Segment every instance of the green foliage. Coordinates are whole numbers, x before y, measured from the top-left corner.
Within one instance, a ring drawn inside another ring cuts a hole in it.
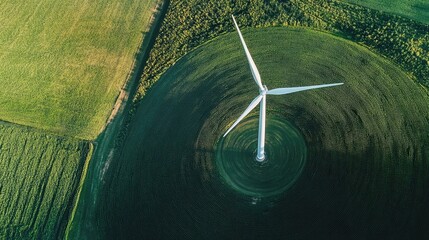
[[[142,1],[135,0],[127,1],[108,1],[102,0],[90,1],[76,0],[61,2],[53,0],[39,1],[19,0],[0,2],[0,109],[0,119],[51,131],[60,134],[76,136],[86,139],[95,138],[103,127],[122,86],[132,70],[133,62],[144,32],[150,22],[156,0]]]
[[[307,6],[306,14],[309,19],[321,19],[328,25],[329,29],[339,31],[342,35],[373,49],[392,60],[409,73],[414,79],[428,87],[429,87],[429,25],[425,25],[408,19],[390,15],[377,11],[358,6],[346,4],[341,2],[318,0],[299,0],[301,6]]]
[[[193,0],[189,1],[171,1],[165,17],[142,76],[141,87],[137,98],[141,97],[145,92],[160,76],[160,75],[182,56],[192,49],[204,42],[217,36],[222,33],[233,30],[233,26],[231,20],[231,14],[239,15],[237,18],[241,26],[265,26],[283,24],[292,25],[296,25],[298,19],[303,19],[304,16],[291,9],[291,5],[287,3],[280,3],[277,1],[230,1],[226,0],[214,1],[200,1]]]
[[[55,136],[24,128],[1,123],[0,128],[0,239],[59,239],[63,235],[74,200],[77,186],[79,182],[83,166],[88,150],[88,143],[75,139]]]
[[[347,2],[356,4],[391,13],[396,14],[416,20],[424,23],[429,24],[429,2],[426,0],[343,0]]]
[[[149,87],[159,79],[160,75],[186,53],[202,43],[222,34],[233,30],[231,14],[235,14],[241,27],[250,26],[256,27],[275,26],[306,26],[327,31],[344,36],[361,43],[375,50],[391,59],[408,72],[421,83],[429,87],[429,27],[407,19],[389,15],[373,10],[336,1],[320,0],[301,0],[279,1],[270,0],[234,1],[223,0],[215,1],[200,1],[192,0],[186,1],[172,0],[169,7],[142,76],[140,90],[135,100],[140,100]]]

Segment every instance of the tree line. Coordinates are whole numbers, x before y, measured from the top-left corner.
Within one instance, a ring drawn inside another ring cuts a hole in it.
[[[231,18],[231,14],[235,15],[241,26],[261,27],[274,26],[302,26],[325,31],[353,40],[374,50],[392,60],[405,70],[412,78],[429,88],[429,26],[409,19],[334,0],[212,0],[203,1],[195,0],[172,0],[167,2],[169,5],[160,29],[142,75],[138,93],[135,99],[137,103],[144,96],[147,89],[170,67],[181,57],[191,50],[203,43],[220,35],[234,30]]]

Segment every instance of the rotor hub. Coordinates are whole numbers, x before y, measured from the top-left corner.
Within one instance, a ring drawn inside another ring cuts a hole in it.
[[[266,95],[268,91],[267,87],[265,86],[267,85],[263,85],[263,89],[260,89],[260,91],[259,89],[260,95]]]

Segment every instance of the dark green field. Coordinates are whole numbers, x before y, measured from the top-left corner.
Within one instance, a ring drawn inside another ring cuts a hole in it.
[[[104,189],[99,197],[101,201],[97,213],[97,222],[88,225],[93,231],[95,225],[100,229],[85,238],[209,239],[414,239],[429,235],[427,228],[429,209],[425,203],[429,201],[429,144],[429,97],[426,91],[407,77],[401,70],[384,59],[355,44],[327,34],[301,29],[267,28],[243,32],[250,50],[260,70],[263,81],[270,88],[338,82],[346,82],[343,86],[331,89],[317,90],[285,96],[271,96],[268,100],[267,149],[273,141],[269,130],[280,126],[278,120],[287,121],[303,135],[307,148],[307,161],[300,176],[293,186],[268,197],[244,194],[231,187],[219,172],[216,148],[220,137],[245,108],[257,92],[236,33],[227,34],[195,50],[176,63],[145,96],[136,114],[120,156],[114,160],[106,173]],[[254,119],[256,111],[245,122],[256,124]],[[239,135],[243,124],[235,131]],[[273,174],[262,169],[262,174]]]
[[[74,204],[78,186],[82,171],[89,149],[89,144],[76,139],[55,136],[35,131],[28,128],[19,127],[10,124],[0,123],[0,239],[61,239],[67,226],[70,214]]]

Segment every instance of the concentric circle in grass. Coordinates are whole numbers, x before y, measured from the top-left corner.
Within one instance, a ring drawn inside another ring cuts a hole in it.
[[[302,29],[269,28],[244,30],[244,37],[260,71],[262,79],[269,89],[336,82],[345,82],[343,86],[267,98],[267,144],[268,160],[265,166],[254,165],[253,152],[256,148],[258,110],[254,111],[223,140],[222,136],[258,93],[236,33],[227,34],[189,53],[170,68],[144,98],[135,116],[120,157],[113,160],[105,177],[107,183],[99,215],[107,236],[113,238],[166,239],[367,239],[375,236],[390,239],[415,239],[429,223],[429,209],[425,203],[429,201],[429,99],[426,91],[407,77],[400,69],[366,49],[350,42],[327,34]]]
[[[243,194],[255,197],[271,197],[282,193],[290,187],[294,183],[301,173],[305,163],[307,151],[304,140],[302,136],[295,127],[290,124],[287,120],[277,117],[271,116],[267,123],[266,132],[267,137],[266,142],[266,159],[262,162],[256,161],[256,148],[258,136],[258,117],[250,118],[243,122],[225,138],[221,137],[215,149],[215,158],[217,170],[225,183],[234,189]]]

